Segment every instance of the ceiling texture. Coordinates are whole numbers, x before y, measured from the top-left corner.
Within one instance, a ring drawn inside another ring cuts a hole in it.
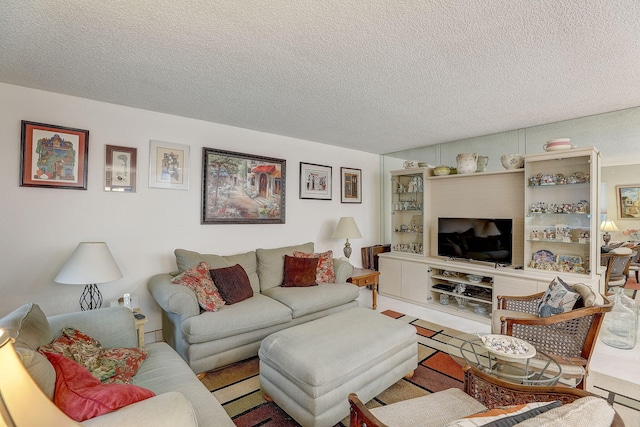
[[[0,82],[17,85],[381,154],[640,106],[640,0],[297,0],[0,0]]]

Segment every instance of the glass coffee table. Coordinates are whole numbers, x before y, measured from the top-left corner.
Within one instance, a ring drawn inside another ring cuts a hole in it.
[[[562,368],[556,356],[551,356],[535,349],[532,345],[509,336],[485,334],[471,334],[465,333],[454,337],[447,344],[447,350],[450,356],[461,365],[471,365],[491,375],[503,380],[525,385],[541,385],[552,386],[557,384],[562,376]],[[483,337],[494,346],[485,345],[482,338]],[[506,343],[510,346],[497,345],[497,343]],[[515,345],[519,345],[519,349],[515,350]]]

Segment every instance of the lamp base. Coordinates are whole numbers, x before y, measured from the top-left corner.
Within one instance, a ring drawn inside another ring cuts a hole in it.
[[[606,231],[603,235],[603,239],[605,244],[607,246],[611,239],[611,235],[607,232]]]
[[[343,251],[344,254],[347,259],[349,258],[352,252],[352,248],[347,238]]]
[[[103,300],[102,296],[96,284],[87,284],[79,300],[82,311],[102,308],[101,307]]]

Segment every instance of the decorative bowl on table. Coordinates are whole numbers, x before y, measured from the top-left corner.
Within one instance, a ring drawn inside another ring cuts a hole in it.
[[[465,278],[471,282],[476,283],[482,282],[483,276],[479,275],[468,274]]]
[[[489,352],[501,356],[502,358],[525,359],[535,356],[536,350],[534,346],[520,339],[505,335],[490,334],[481,337],[482,342]]]
[[[508,170],[512,170],[522,168],[524,167],[524,156],[517,154],[506,154],[501,156],[501,162],[504,168]]]

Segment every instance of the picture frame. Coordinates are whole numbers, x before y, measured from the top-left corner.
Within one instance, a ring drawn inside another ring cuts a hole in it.
[[[122,192],[136,193],[137,169],[137,149],[135,148],[110,145],[106,145],[105,150],[105,191]]]
[[[322,165],[300,162],[300,188],[299,199],[332,200],[332,167]]]
[[[80,129],[22,120],[21,128],[20,187],[34,187],[87,190],[89,130]]]
[[[640,218],[640,184],[635,184],[633,185],[620,185],[616,186],[617,203],[618,211],[618,219],[636,219]]]
[[[281,159],[203,147],[203,172],[201,224],[284,224],[286,208],[286,160]]]
[[[362,174],[361,169],[341,167],[341,203],[362,203],[362,185],[361,180]]]
[[[156,188],[184,190],[189,190],[190,166],[190,149],[189,145],[153,140],[150,141],[149,172],[149,188]]]

